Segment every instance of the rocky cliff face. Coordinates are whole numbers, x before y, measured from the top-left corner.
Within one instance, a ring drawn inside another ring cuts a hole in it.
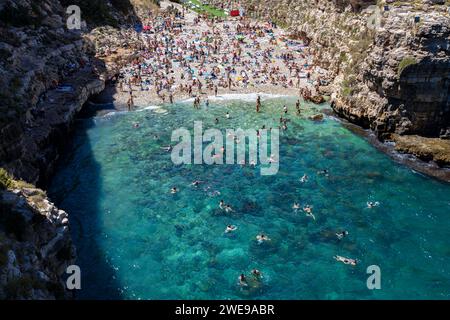
[[[67,213],[56,208],[47,198],[45,192],[27,183],[12,179],[9,175],[44,187],[58,159],[58,152],[63,145],[76,115],[91,95],[98,93],[104,89],[106,80],[116,73],[122,62],[132,58],[137,44],[136,34],[128,28],[139,21],[141,16],[156,8],[152,0],[45,0],[41,1],[27,0],[6,0],[0,2],[0,131],[0,299],[57,299],[70,297],[64,286],[62,279],[67,266],[73,263],[75,254],[71,241]],[[82,29],[71,31],[66,28],[66,7],[73,4],[81,7]],[[104,51],[114,57],[106,60]]]
[[[0,23],[0,85],[3,89],[0,95],[0,165],[16,177],[40,185],[44,186],[57,158],[58,150],[75,116],[89,97],[103,90],[105,81],[117,71],[119,61],[106,61],[102,59],[105,48],[112,50],[120,46],[123,51],[120,57],[125,58],[132,54],[132,35],[124,44],[122,30],[114,26],[134,23],[139,21],[135,8],[128,0],[120,1],[115,0],[107,1],[93,0],[55,1],[7,0],[0,5],[0,15],[2,19]],[[83,29],[70,31],[66,26],[67,15],[65,7],[70,4],[80,5]],[[137,8],[143,8],[147,1],[141,0],[133,0],[143,4]]]
[[[287,29],[291,35],[310,41],[311,52],[315,54],[316,59],[315,63],[329,70],[330,86],[322,91],[332,93],[333,107],[337,113],[353,122],[376,131],[380,138],[388,137],[391,132],[403,135],[416,134],[431,137],[450,137],[450,32],[449,1],[439,0],[407,1],[335,0],[248,0],[243,2],[247,15],[262,19],[271,19]],[[228,1],[214,0],[215,5],[227,5]]]
[[[10,180],[2,169],[0,180],[0,299],[61,299],[70,297],[70,293],[65,290],[65,285],[62,277],[65,273],[67,267],[75,261],[75,251],[70,237],[67,213],[56,208],[46,197],[45,192],[21,181]]]

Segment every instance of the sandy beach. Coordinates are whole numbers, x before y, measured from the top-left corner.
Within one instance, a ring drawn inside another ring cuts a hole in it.
[[[138,33],[144,47],[138,54],[139,58],[122,68],[118,81],[102,95],[112,97],[116,109],[134,109],[151,105],[184,100],[198,97],[203,104],[209,96],[220,96],[226,94],[266,93],[278,95],[301,96],[300,89],[305,88],[315,95],[321,76],[325,71],[312,65],[312,58],[307,47],[300,41],[289,40],[284,31],[273,24],[254,21],[248,19],[234,18],[212,21],[180,5],[162,1],[160,14],[145,21],[144,32]]]

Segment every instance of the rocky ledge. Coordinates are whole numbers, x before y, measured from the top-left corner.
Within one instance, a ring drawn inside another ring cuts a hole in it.
[[[395,149],[400,152],[412,154],[421,159],[432,161],[441,166],[445,166],[450,164],[450,140],[446,140],[437,138],[430,138],[414,135],[403,136],[396,134],[392,134],[391,138],[395,143]]]
[[[24,182],[12,180],[2,171],[0,175],[0,280],[0,300],[9,299],[62,299],[70,297],[70,293],[65,288],[63,277],[68,266],[75,261],[75,250],[70,237],[67,212],[58,209],[48,200],[44,191]]]

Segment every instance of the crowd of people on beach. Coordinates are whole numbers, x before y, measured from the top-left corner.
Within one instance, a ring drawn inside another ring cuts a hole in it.
[[[194,14],[183,7],[179,7],[163,11],[158,15],[149,18],[140,34],[143,44],[137,58],[123,69],[118,82],[119,92],[128,92],[129,96],[127,104],[129,109],[133,108],[134,102],[133,95],[155,94],[162,103],[174,101],[174,97],[200,97],[204,95],[212,94],[216,96],[220,93],[255,89],[265,86],[273,90],[282,89],[291,90],[298,93],[308,87],[307,92],[311,92],[320,83],[320,79],[312,80],[312,74],[317,67],[312,65],[308,47],[302,41],[292,40],[270,22],[263,23],[242,17],[234,20],[227,20]]]

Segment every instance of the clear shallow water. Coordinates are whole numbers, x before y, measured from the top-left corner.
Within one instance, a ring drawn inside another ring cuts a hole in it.
[[[236,101],[214,101],[207,112],[193,110],[191,104],[179,104],[129,113],[121,113],[79,121],[72,141],[50,188],[50,197],[62,208],[70,213],[73,238],[78,250],[78,262],[82,270],[82,288],[79,298],[169,299],[450,299],[450,185],[422,176],[392,161],[331,117],[318,124],[306,118],[315,112],[310,110],[300,117],[294,114],[294,98],[279,98],[263,101],[263,113],[255,115],[254,102]],[[277,125],[283,104],[290,105],[288,131],[280,138],[280,170],[276,176],[261,176],[258,168],[224,165],[193,165],[173,166],[169,154],[160,148],[170,144],[171,131],[182,126],[192,129],[194,120],[202,120],[205,128],[259,128],[264,124],[269,127]],[[264,272],[263,285],[257,290],[243,291],[236,285],[239,273],[249,273],[254,267]],[[366,267],[374,264],[381,267],[383,289],[371,291],[366,288]],[[295,201],[314,206],[315,221],[290,209]],[[337,262],[332,258],[336,254],[358,259],[360,263],[354,268]],[[237,212],[226,214],[217,208],[220,198],[231,205]],[[265,232],[272,240],[269,245],[257,245],[255,235]],[[226,224],[235,224],[239,229],[232,235],[223,235]],[[348,237],[338,242],[334,233],[344,229],[349,231]],[[380,201],[379,207],[367,210],[366,201]],[[310,176],[309,182],[303,185],[298,180],[305,172]],[[331,172],[328,178],[315,173],[325,167]],[[190,185],[193,180],[207,181],[196,189]],[[171,186],[177,186],[181,191],[174,195],[170,193]],[[227,110],[233,118],[228,120],[224,117]],[[140,128],[133,128],[133,122],[140,122]],[[216,116],[221,120],[214,126]]]

